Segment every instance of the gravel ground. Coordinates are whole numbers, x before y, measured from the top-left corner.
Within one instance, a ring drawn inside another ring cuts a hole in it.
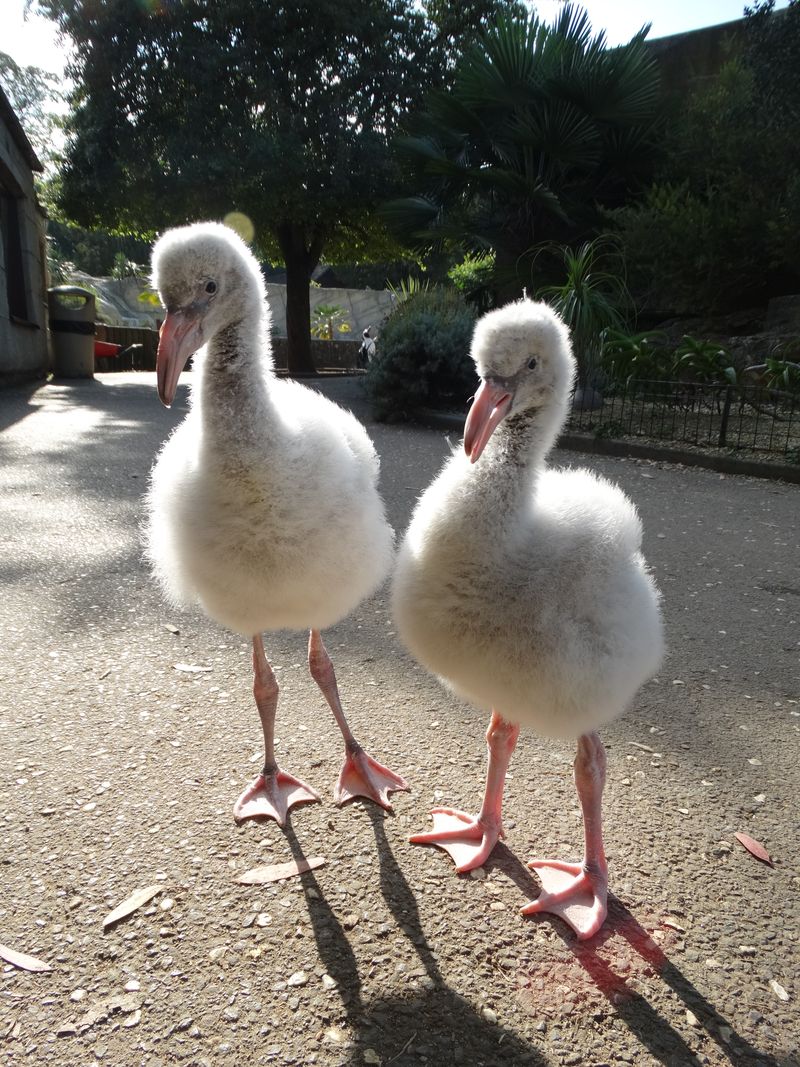
[[[579,857],[582,830],[571,778],[572,746],[525,735],[520,741],[506,790],[507,841],[474,876],[458,877],[445,853],[407,844],[436,802],[477,809],[485,771],[484,718],[446,693],[398,646],[384,590],[326,635],[351,723],[370,753],[410,779],[414,791],[396,795],[393,815],[360,801],[338,810],[330,798],[343,752],[338,731],[305,666],[305,634],[268,636],[267,648],[281,683],[277,747],[283,765],[324,793],[324,803],[296,809],[287,828],[232,822],[231,803],[260,764],[261,736],[250,690],[249,644],[196,614],[178,614],[165,607],[143,564],[138,537],[142,494],[154,452],[184,411],[185,391],[170,413],[157,403],[153,374],[122,374],[0,392],[2,635],[0,711],[0,943],[50,963],[51,971],[33,974],[0,962],[0,1062],[65,1065],[393,1064],[408,1065],[797,1064],[800,1045],[797,852],[800,487],[642,461],[558,454],[557,462],[590,465],[622,484],[642,510],[646,553],[663,592],[671,654],[626,717],[604,731],[610,761],[605,806],[612,899],[610,919],[595,940],[583,945],[556,918],[522,919],[517,910],[538,884],[524,863],[534,853]],[[441,430],[369,425],[383,459],[383,485],[392,521],[402,531],[414,501],[441,465],[449,445]],[[235,878],[248,868],[303,856],[327,858],[314,872],[266,886],[240,886]],[[150,903],[105,932],[103,917],[134,891],[149,885],[162,890]],[[355,381],[331,379],[320,387],[366,416]],[[759,863],[733,837],[745,830],[767,846],[776,866]]]

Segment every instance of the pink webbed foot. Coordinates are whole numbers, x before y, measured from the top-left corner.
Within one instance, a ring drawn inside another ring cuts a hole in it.
[[[366,797],[389,811],[393,810],[389,798],[389,792],[409,790],[409,785],[404,779],[366,754],[361,747],[355,743],[348,745],[345,758],[334,793],[334,800],[340,806],[358,796]]]
[[[580,940],[588,939],[598,932],[607,915],[607,871],[587,869],[584,864],[567,863],[559,860],[533,860],[527,865],[536,871],[542,882],[544,888],[540,896],[520,909],[523,915],[547,913],[555,914],[569,924]]]
[[[285,825],[287,813],[296,804],[319,801],[320,795],[297,778],[276,768],[273,772],[265,775],[262,771],[244,791],[234,805],[234,817],[237,822],[252,818],[272,818],[281,826]]]
[[[436,808],[431,811],[434,824],[433,830],[413,835],[409,839],[411,843],[438,846],[449,853],[459,874],[481,866],[488,858],[498,840],[505,836],[499,821],[485,819],[455,809],[445,808]]]

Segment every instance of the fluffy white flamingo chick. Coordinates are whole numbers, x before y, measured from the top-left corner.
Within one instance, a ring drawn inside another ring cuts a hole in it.
[[[202,223],[167,231],[156,244],[153,255],[153,279],[167,312],[157,350],[158,395],[167,407],[172,404],[180,373],[194,352],[190,412],[164,445],[153,470],[149,495],[148,551],[155,573],[168,597],[176,604],[197,603],[215,621],[252,639],[255,697],[264,736],[265,768],[240,796],[233,809],[236,819],[267,815],[282,824],[292,804],[320,799],[315,791],[277,766],[273,745],[278,686],[263,649],[263,630],[309,628],[309,668],[331,708],[345,739],[346,759],[334,794],[338,804],[361,794],[390,809],[388,792],[408,788],[403,779],[367,756],[348,729],[342,710],[333,668],[319,631],[343,618],[376,589],[387,574],[393,557],[393,537],[377,488],[379,461],[366,431],[353,416],[314,391],[274,375],[269,336],[269,313],[261,271],[245,243],[225,225]]]
[[[524,299],[486,314],[476,325],[471,349],[481,382],[465,426],[464,451],[454,454],[418,503],[400,551],[393,583],[393,608],[400,635],[414,655],[460,697],[492,712],[487,735],[489,758],[485,799],[477,817],[443,807],[433,811],[434,829],[410,840],[446,848],[461,872],[482,864],[502,834],[501,807],[506,771],[521,725],[549,737],[579,738],[573,773],[584,819],[585,853],[581,864],[533,860],[546,890],[523,909],[525,913],[551,911],[568,921],[582,938],[596,933],[606,917],[607,866],[603,848],[600,811],[606,759],[597,728],[622,714],[662,660],[663,642],[658,593],[641,554],[641,524],[633,504],[620,489],[587,470],[548,469],[545,460],[565,420],[575,369],[567,328],[549,306]]]

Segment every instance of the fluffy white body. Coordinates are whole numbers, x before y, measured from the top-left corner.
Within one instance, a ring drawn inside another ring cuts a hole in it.
[[[510,514],[485,520],[480,483],[466,456],[456,455],[420,500],[399,554],[393,590],[394,609],[401,637],[415,656],[460,696],[480,708],[498,707],[505,718],[550,737],[576,737],[610,721],[624,712],[641,684],[657,670],[663,652],[656,593],[640,552],[641,526],[634,507],[619,489],[586,470],[547,470],[516,488]]]
[[[309,629],[309,668],[332,710],[344,738],[346,758],[333,795],[340,804],[361,794],[390,809],[389,791],[408,788],[404,780],[367,755],[351,733],[342,710],[335,673],[319,631],[346,616],[385,579],[393,559],[394,537],[378,492],[379,459],[365,430],[353,416],[314,391],[274,375],[269,338],[269,314],[260,268],[245,244],[228,228],[214,224],[199,224],[170,231],[157,242],[153,257],[154,282],[166,308],[157,357],[158,395],[167,406],[172,402],[181,372],[189,356],[196,352],[189,414],[164,445],[153,469],[148,499],[147,554],[167,597],[177,604],[198,604],[213,620],[252,639],[255,699],[264,737],[264,769],[235,802],[235,818],[268,817],[283,824],[292,805],[320,799],[315,791],[277,766],[274,749],[274,728],[279,688],[263,648],[263,630]]]
[[[584,861],[532,860],[546,890],[522,909],[526,915],[548,911],[565,919],[582,939],[596,934],[607,914],[607,867],[602,840],[601,803],[607,759],[596,728],[624,713],[641,684],[657,670],[664,652],[658,594],[641,554],[642,527],[634,506],[620,489],[587,470],[547,469],[546,458],[564,421],[575,369],[568,334],[561,320],[546,306],[523,300],[487,314],[476,325],[472,349],[481,383],[465,425],[464,452],[454,455],[419,502],[399,552],[392,593],[399,634],[417,658],[465,700],[492,711],[487,732],[489,759],[483,804],[477,817],[452,808],[433,809],[433,829],[411,837],[413,843],[436,845],[448,851],[461,872],[483,864],[503,834],[501,811],[505,776],[521,726],[552,737],[576,737],[575,782],[584,817]]]
[[[565,364],[541,398],[547,402],[523,427],[501,423],[478,464],[459,450],[420,499],[399,552],[393,583],[393,606],[401,637],[415,656],[461,697],[481,708],[495,707],[505,718],[549,737],[578,737],[624,713],[640,685],[656,671],[664,653],[658,595],[641,554],[641,524],[633,504],[618,487],[587,470],[546,469],[543,459],[560,427],[572,374],[572,358],[558,333],[546,355]],[[526,314],[531,332],[548,312],[528,302],[510,305],[495,313],[507,327]],[[482,348],[482,333],[476,332],[475,357],[498,360],[497,340]],[[511,350],[532,351],[531,342],[514,337]]]
[[[259,272],[252,280],[256,290],[246,318],[214,337],[194,358],[190,413],[165,444],[153,469],[149,496],[148,555],[167,596],[175,603],[197,603],[216,621],[247,636],[269,630],[288,628],[323,629],[346,616],[385,579],[393,559],[393,537],[378,490],[379,461],[366,431],[353,416],[311,389],[274,376],[268,342],[268,313]],[[169,267],[169,243],[154,264],[157,285]],[[240,241],[226,228],[203,226],[236,249]]]
[[[228,428],[216,394],[207,388],[203,364],[210,356],[206,352],[196,369],[190,414],[164,445],[153,473],[150,495],[149,547],[155,571],[169,598],[178,603],[197,602],[214,620],[245,635],[286,628],[324,629],[346,616],[385,579],[391,564],[393,539],[377,489],[378,460],[368,436],[353,416],[313,391],[291,381],[269,380],[263,372],[246,384],[246,399],[234,388],[226,399],[237,407],[234,424]]]

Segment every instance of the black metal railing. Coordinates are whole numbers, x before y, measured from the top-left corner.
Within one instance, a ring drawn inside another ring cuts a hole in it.
[[[625,384],[607,384],[600,393],[585,390],[571,413],[567,430],[593,433],[596,437],[641,439],[695,446],[703,449],[763,455],[800,463],[800,395],[760,386],[721,384],[696,384],[674,381],[631,381]]]

